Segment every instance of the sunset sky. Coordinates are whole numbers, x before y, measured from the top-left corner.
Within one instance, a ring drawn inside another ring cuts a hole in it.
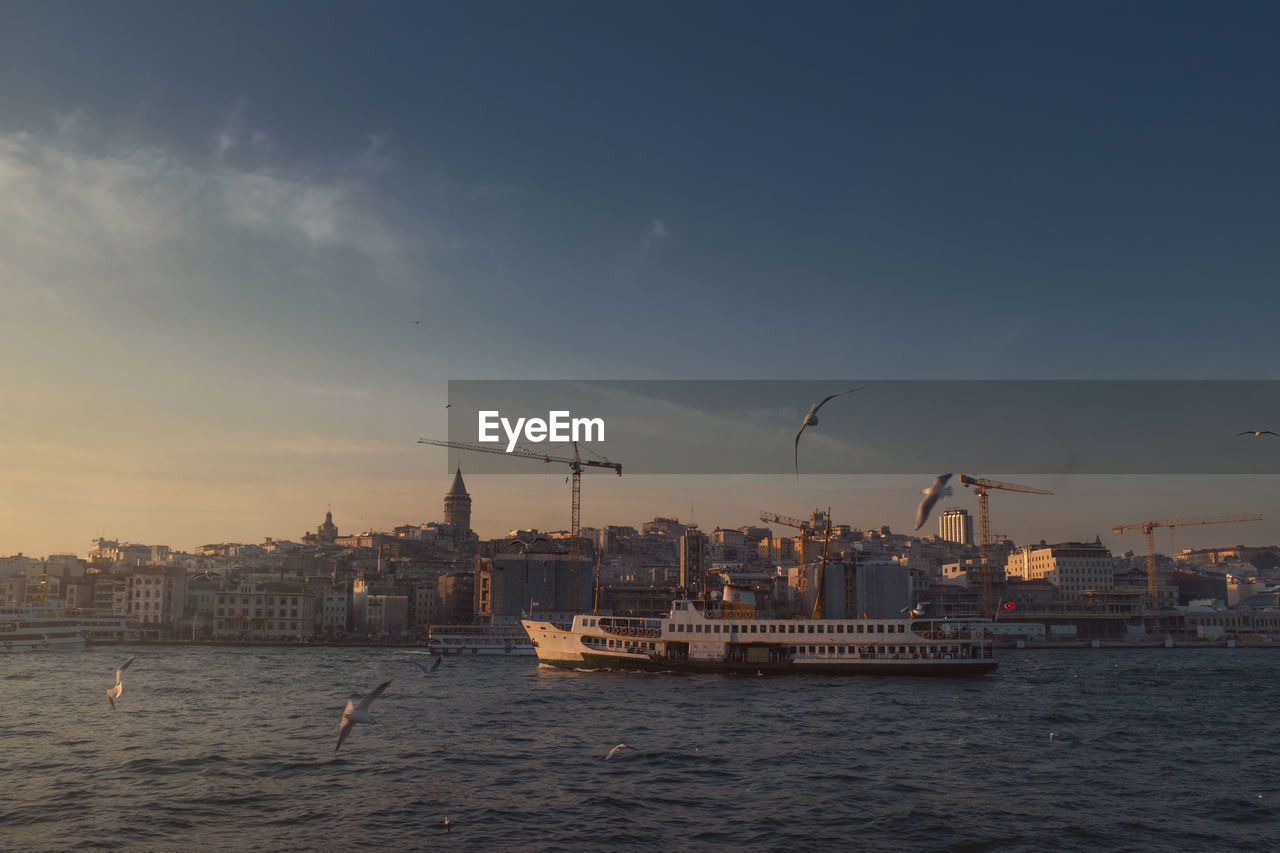
[[[905,379],[1280,379],[1276,289],[1280,260],[1280,112],[1275,108],[1280,7],[1270,3],[594,3],[115,2],[6,2],[0,46],[0,554],[83,553],[97,536],[187,549],[208,542],[298,538],[331,511],[343,533],[439,519],[452,464],[467,457],[415,442],[448,435],[448,381],[484,379],[900,380]],[[993,528],[1022,541],[1102,537],[1117,551],[1142,548],[1142,536],[1111,537],[1110,526],[1152,519],[1258,512],[1264,523],[1178,529],[1175,546],[1280,543],[1280,479],[1275,476],[1113,476],[1052,474],[1053,498],[992,497]],[[659,514],[730,527],[757,522],[760,509],[799,516],[830,505],[838,523],[911,529],[920,476],[637,476],[592,472],[584,481],[583,524],[638,524]],[[566,528],[570,501],[563,473],[469,475],[474,527],[486,538],[515,527]],[[1236,438],[1272,406],[1240,399],[1239,423],[1214,441],[1250,441],[1272,471],[1280,437]],[[966,416],[921,402],[883,415],[933,420],[945,444],[948,420]],[[807,393],[767,403],[798,422],[813,401]],[[939,504],[977,509],[970,494]]]

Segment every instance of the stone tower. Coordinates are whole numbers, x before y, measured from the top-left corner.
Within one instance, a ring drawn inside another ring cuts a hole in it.
[[[470,538],[471,498],[466,491],[459,466],[456,472],[450,489],[444,498],[444,522],[453,526],[453,536],[455,542],[463,542]]]

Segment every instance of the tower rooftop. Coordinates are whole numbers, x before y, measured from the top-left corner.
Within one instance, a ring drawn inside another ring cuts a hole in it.
[[[457,469],[450,489],[448,495],[468,496],[461,473],[460,464]]]

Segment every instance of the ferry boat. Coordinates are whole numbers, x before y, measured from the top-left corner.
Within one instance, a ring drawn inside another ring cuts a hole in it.
[[[529,636],[521,626],[455,625],[429,626],[428,650],[435,654],[459,655],[463,654],[534,655],[534,649]]]
[[[532,619],[522,621],[541,663],[564,668],[776,674],[791,673],[951,676],[988,674],[996,669],[994,642],[980,626],[946,619],[786,619],[758,618],[753,602],[733,605],[728,595],[723,602],[676,600],[665,618],[648,618],[578,614],[568,626]]]
[[[90,640],[99,639],[120,640],[129,634],[125,617],[95,617],[64,613],[52,607],[38,605],[34,606],[0,606],[0,651],[17,651],[35,649],[83,648]]]

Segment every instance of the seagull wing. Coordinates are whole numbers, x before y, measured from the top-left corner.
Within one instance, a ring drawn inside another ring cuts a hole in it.
[[[133,662],[136,656],[131,656],[117,669],[116,676],[117,682],[120,682],[121,674]]]
[[[348,700],[346,708],[344,711],[340,724],[340,732],[338,741],[335,747],[335,753],[338,751],[354,725],[354,720],[348,715],[352,707],[351,702]]]
[[[359,709],[366,709],[381,693],[385,691],[394,680],[394,678],[386,681],[376,687],[363,696],[359,703],[355,707]]]
[[[795,470],[797,481],[798,479],[798,444],[801,436],[807,424],[802,424],[800,429],[795,438]]]
[[[1273,431],[1267,430],[1263,431],[1262,431],[1258,434],[1280,435]]]
[[[833,398],[857,391],[862,390],[869,386],[860,386],[860,387],[832,394],[825,398],[812,409],[810,413],[815,413],[823,405]]]
[[[1253,431],[1244,431],[1237,434],[1239,436],[1252,435],[1257,434]]]
[[[625,750],[636,749],[625,744],[619,744],[610,750],[605,759],[608,760],[621,751]]]
[[[108,689],[107,694],[111,708],[114,712],[115,708],[115,699],[119,697],[122,693],[122,684],[118,679],[116,685]]]
[[[436,658],[429,671],[433,671],[441,665],[443,656],[442,654],[438,654]]]
[[[410,660],[411,663],[421,669],[425,678],[426,673],[427,674],[428,670],[426,666],[420,662],[416,660]]]

